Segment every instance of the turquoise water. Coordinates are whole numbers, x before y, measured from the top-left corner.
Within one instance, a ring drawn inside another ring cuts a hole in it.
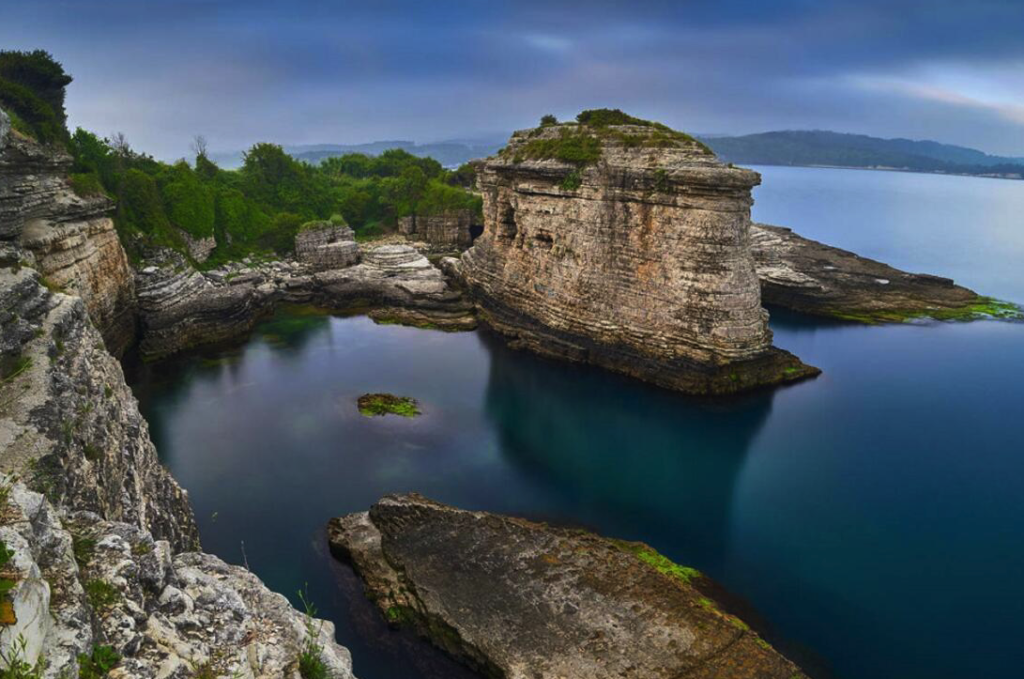
[[[825,371],[817,381],[725,401],[698,401],[594,369],[556,363],[513,351],[485,332],[453,334],[374,324],[364,317],[283,316],[265,323],[245,345],[149,367],[133,381],[163,460],[192,495],[205,548],[236,564],[244,561],[272,587],[289,594],[306,585],[323,614],[338,623],[338,640],[351,649],[360,679],[470,676],[423,643],[387,629],[349,570],[326,555],[322,526],[329,516],[365,509],[383,493],[414,490],[453,504],[581,525],[615,536],[646,541],[674,559],[707,572],[747,603],[766,626],[768,636],[816,675],[848,679],[1018,676],[1024,661],[1024,483],[1024,324],[992,322],[868,328],[772,313],[777,343]],[[909,268],[951,276],[985,293],[1024,301],[1024,183],[911,174],[759,167],[765,174],[754,217]],[[364,418],[356,411],[355,398],[372,390],[418,397],[425,413],[418,419]]]

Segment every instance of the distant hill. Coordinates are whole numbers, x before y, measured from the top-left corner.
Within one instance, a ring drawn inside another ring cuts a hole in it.
[[[432,157],[446,167],[456,167],[470,160],[492,155],[504,145],[503,141],[487,142],[489,141],[457,140],[423,144],[404,140],[386,140],[352,145],[330,144],[283,146],[286,152],[298,160],[318,165],[325,158],[353,153],[359,153],[375,156],[389,149],[402,149],[417,157]],[[242,163],[242,151],[229,153],[212,153],[212,160],[222,167],[230,169],[240,167]]]
[[[918,141],[900,138],[886,139],[863,135],[838,133],[826,131],[779,131],[741,136],[706,136],[701,138],[722,160],[739,164],[806,166],[827,166],[880,169],[894,169],[910,171],[1000,177],[1024,179],[1024,158],[993,156],[974,149],[930,141]]]

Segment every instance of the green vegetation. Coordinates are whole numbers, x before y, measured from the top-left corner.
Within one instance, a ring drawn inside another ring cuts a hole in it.
[[[89,537],[75,534],[73,537],[73,552],[75,560],[80,569],[86,567],[90,562],[95,553],[96,540]]]
[[[369,417],[393,414],[411,418],[420,415],[416,400],[408,397],[401,397],[385,393],[376,393],[374,394],[366,394],[358,398],[357,404],[360,413]]]
[[[30,357],[19,354],[15,356],[4,356],[0,357],[0,384],[6,383],[12,381],[31,367],[32,361]]]
[[[11,115],[13,127],[19,132],[46,144],[63,144],[66,140],[64,101],[64,89],[72,80],[50,54],[40,49],[32,52],[10,51],[0,51],[0,106]]]
[[[101,645],[94,645],[90,655],[80,654],[78,658],[80,679],[101,679],[107,676],[109,671],[113,669],[122,658],[111,646]]]
[[[44,661],[41,657],[35,665],[31,665],[26,662],[28,642],[23,634],[19,634],[6,652],[0,649],[0,679],[41,679],[46,668]]]
[[[558,124],[558,120],[554,115],[550,114],[543,115],[540,120],[540,126],[543,127],[553,126]]]
[[[960,307],[945,308],[862,310],[829,310],[826,314],[839,319],[866,324],[901,323],[930,318],[939,321],[970,321],[988,317],[1003,320],[1024,320],[1024,309],[1015,304],[984,296],[978,296],[974,302]]]
[[[205,139],[196,137],[194,162],[164,163],[133,149],[121,133],[105,139],[81,128],[69,135],[64,114],[64,87],[72,80],[47,52],[0,52],[0,104],[10,116],[15,129],[42,142],[65,146],[75,160],[68,179],[71,187],[79,196],[109,195],[116,203],[115,223],[120,239],[134,262],[139,260],[146,245],[167,246],[187,255],[186,238],[215,238],[216,248],[206,266],[214,266],[251,255],[286,255],[294,248],[294,237],[303,223],[334,218],[349,223],[360,238],[373,237],[395,227],[399,218],[409,215],[429,215],[467,208],[480,214],[483,201],[464,190],[475,182],[475,169],[468,164],[451,173],[436,161],[393,148],[376,157],[354,154],[328,158],[316,166],[295,160],[275,144],[256,143],[245,155],[241,170],[224,171],[207,157]]]
[[[104,609],[114,605],[120,600],[121,596],[120,592],[111,584],[101,579],[93,579],[86,582],[84,586],[88,601],[91,607],[95,609]]]
[[[672,561],[644,543],[621,541],[612,542],[621,549],[634,555],[640,560],[653,567],[659,572],[688,584],[703,575],[696,569],[678,565]]]
[[[316,622],[315,617],[317,612],[315,607],[307,598],[305,592],[300,590],[298,596],[304,607],[306,635],[299,659],[299,666],[300,676],[304,679],[328,679],[329,671],[323,659],[323,646],[319,641],[323,625],[322,621]]]

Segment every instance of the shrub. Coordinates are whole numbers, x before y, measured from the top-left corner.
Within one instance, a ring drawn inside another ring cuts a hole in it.
[[[101,645],[95,645],[90,655],[82,654],[78,656],[80,679],[101,679],[107,676],[110,670],[114,668],[122,657],[111,646]]]
[[[554,115],[550,114],[545,114],[540,120],[540,126],[544,127],[556,125],[558,124],[558,120]]]
[[[74,173],[69,175],[69,182],[71,187],[75,194],[81,197],[92,197],[105,194],[105,192],[98,175],[94,172],[88,172],[84,173]]]

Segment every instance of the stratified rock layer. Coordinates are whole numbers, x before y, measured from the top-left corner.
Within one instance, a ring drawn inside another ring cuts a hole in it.
[[[150,533],[127,523],[106,521],[87,511],[64,516],[41,495],[30,491],[21,483],[0,477],[0,487],[4,488],[0,540],[14,555],[3,575],[16,583],[9,594],[14,622],[4,628],[0,651],[33,666],[40,665],[44,679],[78,676],[82,657],[91,655],[95,646],[108,646],[121,657],[109,676],[137,679],[191,679],[197,677],[234,677],[250,679],[300,679],[298,660],[312,628],[323,664],[334,679],[353,679],[349,652],[335,643],[333,624],[303,616],[282,596],[268,590],[251,572],[204,553],[174,553],[166,541],[154,540]],[[19,636],[26,641],[23,650],[11,644]]]
[[[1015,314],[1011,304],[993,305],[994,301],[956,284],[950,279],[932,275],[908,273],[874,260],[802,237],[787,228],[754,223],[752,227],[752,245],[764,303],[815,315],[867,322],[888,322],[930,317],[942,319],[968,320],[993,313],[1005,317],[1022,317],[1019,309]]]
[[[682,578],[659,571],[634,553],[643,545],[615,543],[580,530],[559,529],[505,516],[459,510],[415,495],[394,495],[383,498],[367,512],[331,520],[328,531],[333,553],[352,562],[363,578],[369,594],[391,622],[411,624],[443,648],[492,676],[508,679],[595,679],[770,678],[789,679],[802,676],[798,669],[737,619],[720,611],[714,603]]]
[[[412,215],[401,218],[398,223],[398,229],[404,235],[418,239],[435,246],[448,246],[454,248],[463,249],[468,247],[472,244],[471,227],[473,220],[473,212],[468,209],[460,209],[433,215]]]
[[[65,151],[43,146],[9,130],[0,136],[0,240],[18,244],[27,251],[32,262],[50,283],[82,298],[111,351],[119,356],[134,340],[134,279],[126,256],[109,217],[111,202],[105,197],[80,198],[70,188],[65,178],[73,160]]]
[[[358,263],[360,256],[360,250],[354,239],[354,233],[348,226],[324,221],[305,224],[295,239],[295,251],[297,259],[318,271],[347,267]]]
[[[179,254],[166,250],[155,253],[137,275],[141,354],[149,358],[164,356],[192,347],[235,338],[249,331],[277,303],[311,304],[338,311],[367,310],[376,318],[454,330],[475,328],[472,305],[448,285],[443,274],[415,249],[406,245],[386,245],[367,248],[359,265],[321,271],[301,263],[290,262],[244,265],[203,274],[193,269]]]
[[[512,343],[546,355],[596,364],[671,388],[696,393],[723,393],[799,379],[817,372],[786,352],[773,348],[750,246],[750,189],[760,181],[756,172],[725,166],[694,142],[683,139],[659,139],[657,148],[629,141],[652,134],[648,127],[617,126],[593,132],[601,144],[600,161],[581,169],[554,159],[530,159],[532,144],[556,141],[574,126],[555,126],[514,134],[507,149],[484,164],[478,179],[484,200],[485,231],[463,257],[463,276],[486,322],[512,339]]]
[[[50,291],[41,284],[37,272],[27,267],[0,268],[0,364],[4,367],[0,387],[0,471],[15,472],[54,501],[73,510],[90,510],[108,519],[136,524],[181,550],[198,547],[198,535],[187,496],[160,463],[146,423],[139,412],[136,399],[124,381],[121,365],[108,353],[80,298]]]

